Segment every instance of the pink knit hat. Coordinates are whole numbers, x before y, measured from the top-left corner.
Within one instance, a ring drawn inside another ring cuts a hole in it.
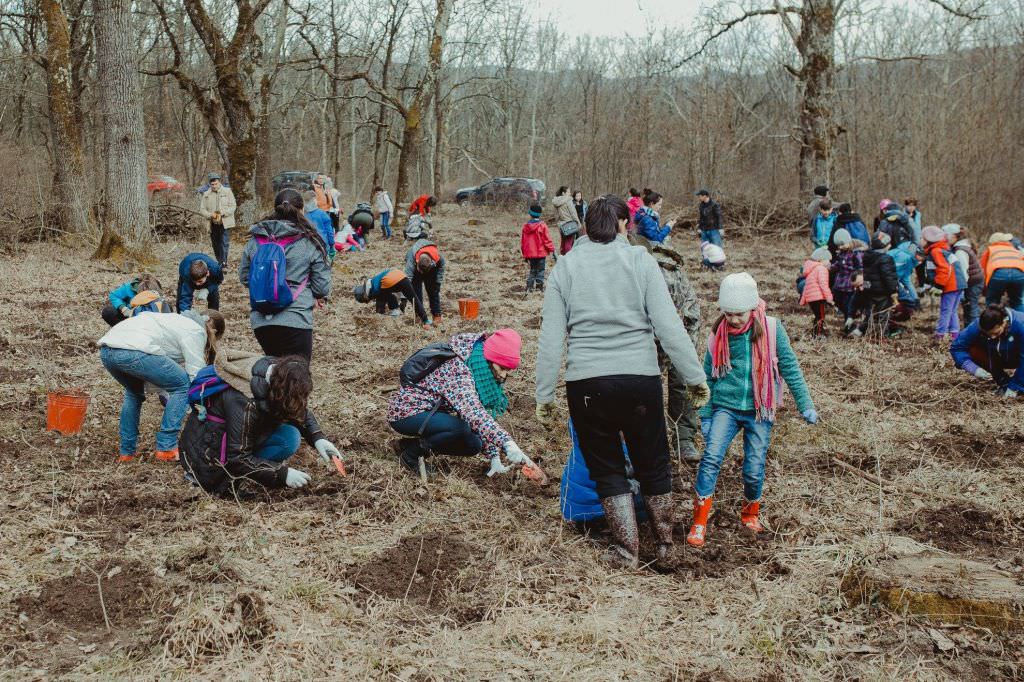
[[[929,243],[934,243],[946,240],[947,235],[938,226],[930,225],[922,229],[921,235],[924,240]]]
[[[879,208],[880,211],[884,211],[888,206],[894,203],[891,199],[884,199],[880,201]]]
[[[507,328],[498,330],[486,338],[483,344],[483,354],[485,359],[507,369],[516,369],[520,363],[520,352],[522,344],[520,334],[513,329]]]

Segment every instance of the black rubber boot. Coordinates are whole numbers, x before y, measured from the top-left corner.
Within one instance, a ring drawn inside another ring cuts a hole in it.
[[[601,499],[601,503],[612,538],[612,543],[602,557],[605,561],[617,567],[628,568],[636,568],[638,564],[639,535],[632,494],[627,493],[620,495]]]

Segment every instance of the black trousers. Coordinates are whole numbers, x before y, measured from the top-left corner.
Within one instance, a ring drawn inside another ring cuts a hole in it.
[[[625,441],[636,478],[645,497],[671,493],[671,469],[666,431],[661,376],[611,375],[567,382],[566,389],[569,411],[590,476],[596,485],[598,496],[603,498],[630,493],[620,433]]]
[[[313,345],[313,329],[302,329],[284,326],[269,325],[254,329],[255,336],[265,354],[274,357],[281,357],[289,355],[298,355],[304,357],[311,362]]]
[[[101,311],[101,317],[111,327],[126,319],[119,310],[115,309],[112,304],[107,303]]]
[[[214,256],[218,262],[223,266],[227,264],[228,255],[230,240],[230,232],[224,228],[223,224],[217,224],[210,222],[210,228],[211,244],[214,252]]]
[[[404,278],[391,287],[380,289],[375,298],[375,309],[378,314],[383,314],[387,311],[396,309],[400,306],[398,294],[414,304],[416,315],[419,320],[426,321],[427,316],[420,298],[416,296],[412,284],[408,278]]]
[[[429,304],[430,311],[432,316],[441,316],[441,311],[440,292],[441,286],[437,281],[437,277],[436,270],[426,275],[424,275],[414,270],[412,281],[412,285],[416,296],[420,301],[422,306],[423,296],[423,290],[425,286]]]

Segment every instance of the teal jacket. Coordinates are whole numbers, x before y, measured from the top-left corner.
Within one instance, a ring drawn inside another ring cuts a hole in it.
[[[752,347],[750,338],[752,331],[743,334],[729,337],[730,357],[732,368],[728,374],[717,379],[712,377],[712,360],[710,350],[705,354],[704,369],[711,392],[711,399],[699,412],[701,418],[710,418],[715,407],[722,407],[739,411],[755,411],[751,371]],[[777,321],[777,354],[780,373],[795,398],[797,408],[801,413],[815,408],[797,359],[781,321]]]

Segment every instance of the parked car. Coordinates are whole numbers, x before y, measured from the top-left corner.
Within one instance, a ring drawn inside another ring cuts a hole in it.
[[[274,176],[272,180],[273,190],[275,194],[283,189],[290,188],[295,189],[300,192],[313,191],[313,182],[319,173],[314,171],[283,171]]]
[[[174,178],[166,175],[156,175],[148,177],[147,187],[147,191],[150,195],[154,195],[158,193],[172,195],[183,195],[185,191],[185,185]]]
[[[544,203],[545,199],[545,183],[539,180],[528,178],[504,177],[495,178],[476,187],[470,187],[457,190],[454,197],[455,204],[464,205],[468,204],[497,206],[526,205],[533,202]]]

